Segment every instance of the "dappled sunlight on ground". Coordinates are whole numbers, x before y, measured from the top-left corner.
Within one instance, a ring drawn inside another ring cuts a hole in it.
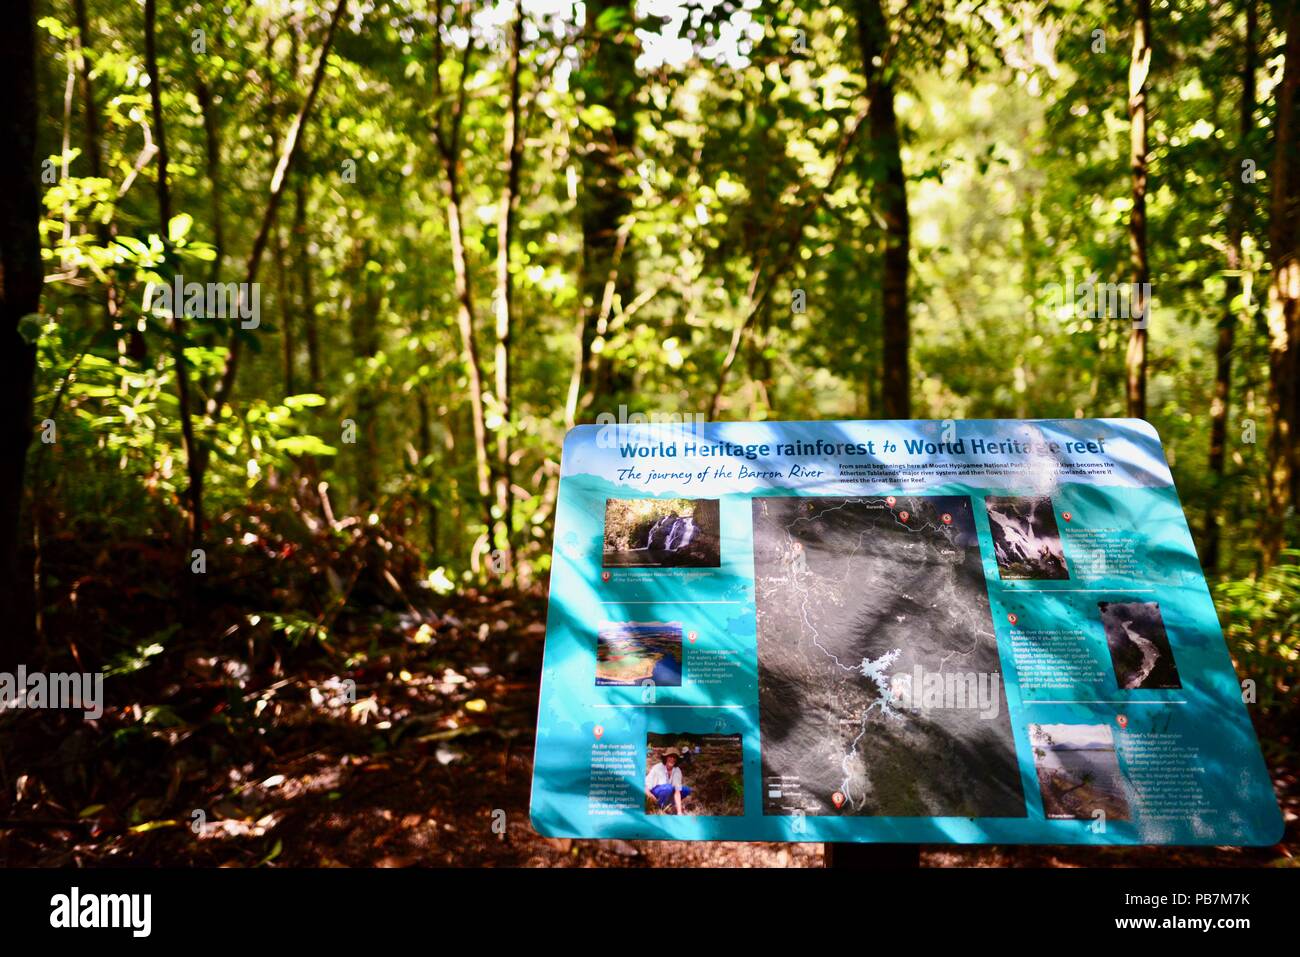
[[[404,866],[633,867],[659,866],[821,867],[822,845],[546,839],[532,831],[528,809],[545,606],[543,599],[468,594],[394,618],[379,632],[359,620],[349,636],[335,630],[333,655],[313,655],[277,676],[240,660],[230,645],[222,655],[182,656],[156,666],[151,680],[134,687],[143,704],[111,708],[95,728],[68,717],[22,713],[5,717],[4,791],[0,803],[0,859],[11,865]],[[1028,847],[926,847],[922,866],[1064,866],[1189,865],[1255,866],[1288,862],[1297,845],[1297,791],[1295,774],[1281,775],[1289,836],[1277,849]],[[181,686],[167,670],[174,666],[203,677]]]

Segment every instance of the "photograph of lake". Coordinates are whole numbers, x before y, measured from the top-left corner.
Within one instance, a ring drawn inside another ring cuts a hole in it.
[[[1049,819],[1095,819],[1097,810],[1103,811],[1106,820],[1130,820],[1131,813],[1110,727],[1106,725],[1034,725],[1030,726],[1030,737],[1045,815]]]
[[[633,686],[649,681],[659,687],[676,687],[682,684],[682,624],[678,622],[603,622],[599,629],[597,639],[595,685],[600,686]]]

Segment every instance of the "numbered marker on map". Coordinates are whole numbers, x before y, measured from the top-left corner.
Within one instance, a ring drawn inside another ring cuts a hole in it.
[[[1062,512],[1062,517],[1066,523],[1071,521],[1072,517],[1072,513],[1068,512]]]
[[[1117,722],[1122,729],[1126,728],[1128,721],[1126,715],[1121,714],[1116,717]]]
[[[607,582],[610,580],[611,576],[610,572],[604,571],[601,575],[602,581]]]
[[[896,498],[893,496],[888,496],[885,500],[887,505],[892,508],[896,502]]]
[[[1008,613],[1007,618],[1008,622],[1013,625],[1017,624],[1018,618],[1015,613]]]
[[[842,792],[836,791],[832,796],[833,803],[837,809],[841,808],[845,801],[845,796]]]
[[[594,737],[598,740],[603,736],[604,730],[603,726],[598,724],[593,728]]]
[[[691,644],[695,643],[699,634],[695,631],[690,631],[688,634],[688,639]]]
[[[903,522],[907,522],[909,518],[909,512],[905,511],[901,511],[899,514],[899,519]]]
[[[952,522],[952,518],[951,514],[944,513],[941,517],[944,524],[949,526]]]

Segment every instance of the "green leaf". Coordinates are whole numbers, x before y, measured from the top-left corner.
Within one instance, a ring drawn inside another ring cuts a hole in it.
[[[263,860],[259,862],[259,866],[265,865],[274,860],[281,854],[283,847],[283,843],[281,839],[277,839],[274,844],[271,850]]]
[[[626,8],[620,7],[611,7],[604,10],[598,17],[596,23],[596,31],[601,32],[608,32],[616,30],[628,19],[628,12]]]
[[[147,833],[151,831],[162,829],[182,826],[181,821],[171,820],[158,820],[140,824],[130,828],[129,831],[134,834]]]
[[[279,450],[290,455],[312,455],[331,456],[337,454],[337,449],[323,442],[319,437],[312,435],[300,435],[287,437],[277,440],[276,444]]]
[[[133,236],[120,236],[115,239],[117,243],[136,255],[138,257],[147,257],[149,253],[149,248],[144,242]]]
[[[616,118],[612,111],[600,104],[593,104],[582,109],[579,113],[580,122],[594,132],[598,132],[613,127],[616,122]]]
[[[43,17],[38,21],[38,25],[56,39],[64,40],[68,39],[71,34],[61,21],[53,17]]]
[[[173,243],[179,243],[183,241],[193,224],[193,217],[187,213],[180,213],[171,218],[168,229],[169,240]]]

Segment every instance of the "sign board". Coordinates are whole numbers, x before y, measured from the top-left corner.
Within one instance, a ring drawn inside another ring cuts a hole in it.
[[[534,828],[555,837],[798,841],[1266,845],[1281,838],[1281,817],[1158,435],[1144,420],[1080,419],[591,425],[571,430],[563,448],[531,807]]]

